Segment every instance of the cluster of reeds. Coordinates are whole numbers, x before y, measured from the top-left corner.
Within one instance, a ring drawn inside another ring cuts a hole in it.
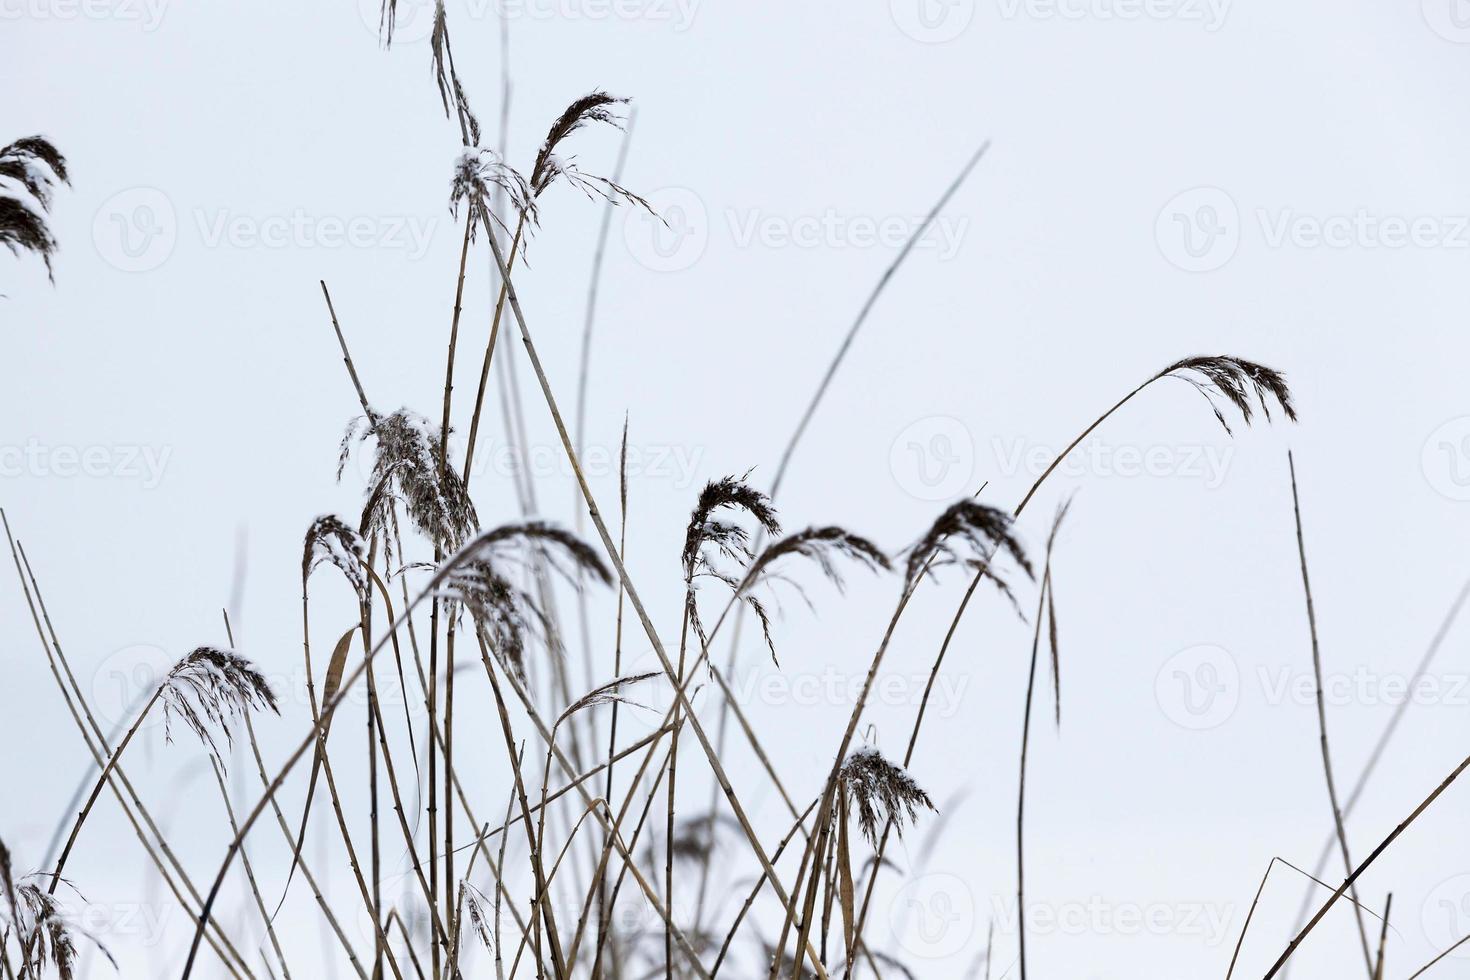
[[[587,173],[567,155],[566,143],[584,130],[619,126],[625,100],[593,91],[554,120],[524,175],[487,145],[454,64],[447,11],[438,3],[431,52],[440,98],[462,141],[450,177],[450,208],[465,221],[450,322],[441,419],[375,407],[324,282],[327,313],[360,409],[340,444],[339,473],[353,453],[372,453],[361,513],[317,518],[306,531],[302,559],[302,647],[310,717],[284,717],[301,732],[291,751],[267,765],[254,730],[260,709],[279,710],[276,695],[252,663],[231,650],[204,645],[181,658],[118,731],[104,732],[76,680],[24,551],[5,529],[45,658],[97,769],[57,859],[26,874],[0,844],[0,979],[74,975],[79,931],[54,898],[76,841],[98,803],[115,803],[194,932],[186,958],[160,967],[189,976],[292,977],[294,955],[274,925],[298,872],[315,900],[334,957],[363,980],[534,976],[538,979],[743,976],[804,977],[918,975],[870,936],[867,923],[878,876],[899,871],[885,856],[891,838],[935,810],[931,792],[909,776],[933,686],[977,588],[987,580],[1024,619],[1022,588],[1035,590],[1017,797],[1017,897],[1024,908],[1025,776],[1038,662],[1049,651],[1054,724],[1061,725],[1061,662],[1053,563],[1065,504],[1052,522],[1040,560],[1032,557],[1017,520],[1062,459],[1122,406],[1163,378],[1183,380],[1203,393],[1220,423],[1296,413],[1281,373],[1231,355],[1183,358],[1146,379],[1079,434],[1011,511],[968,497],[943,508],[899,556],[844,528],[818,524],[783,538],[773,498],[806,426],[903,251],[862,307],[782,455],[769,491],[738,475],[711,481],[694,499],[679,557],[681,597],[677,649],[667,647],[640,594],[625,562],[628,497],[626,424],[616,532],[580,467],[593,304],[583,338],[578,408],[572,429],[544,370],[516,286],[517,263],[539,222],[537,200],[559,183],[583,191],[606,208],[649,205],[619,181]],[[784,783],[727,680],[740,645],[718,666],[711,647],[727,622],[752,614],[779,670],[771,597],[788,588],[806,598],[814,577],[842,587],[848,567],[894,576],[894,604],[844,729],[834,735],[830,767]],[[232,843],[206,879],[181,864],[123,766],[125,752],[155,709],[196,735],[218,778]],[[500,365],[507,428],[535,410],[549,413],[575,477],[578,527],[590,520],[591,540],[539,517],[524,464],[511,478],[519,519],[485,527],[508,488],[470,484],[492,365]],[[971,578],[943,635],[902,756],[857,737],[898,625],[919,589],[945,589],[944,569],[962,566]],[[66,162],[47,141],[32,137],[0,149],[0,242],[49,262],[56,243],[45,221],[53,183],[67,180]],[[455,400],[454,370],[469,257],[483,248],[496,277],[475,397]],[[323,664],[314,655],[311,579],[330,569],[348,585],[358,614]],[[790,828],[774,839],[757,831],[747,807],[749,773],[738,789],[727,768],[736,728],[787,811]],[[328,900],[320,866],[303,847],[317,805],[352,873],[354,910]],[[490,748],[508,776],[500,786],[473,780],[456,737],[465,711],[495,718],[496,745],[472,745],[479,773]],[[256,803],[237,813],[223,780],[226,744],[243,729],[260,782]],[[220,916],[221,891],[238,862],[265,939],[253,950]],[[288,867],[253,867],[244,844],[268,812],[292,858]],[[596,633],[582,589],[616,589],[611,651],[586,639]],[[628,704],[663,699],[669,706],[649,735],[619,738],[618,715]],[[332,721],[357,686],[366,689],[366,744],[337,733]],[[1303,931],[1303,936],[1392,839],[1356,868],[1350,860],[1335,788],[1331,800],[1347,880]],[[749,870],[749,887],[725,902],[710,895],[718,863]],[[651,647],[659,669],[624,676],[623,652],[635,633]],[[385,711],[378,684],[388,670],[423,713]],[[367,772],[369,812],[354,811],[341,758]],[[656,928],[630,928],[618,914],[630,904],[652,911]],[[522,401],[519,357],[533,372],[538,409]],[[449,436],[455,419],[469,422],[462,460],[452,457]],[[521,345],[496,359],[507,309]],[[341,924],[361,912],[373,923],[365,946]],[[709,775],[709,799],[690,799],[689,769]],[[301,815],[287,815],[282,789],[305,787]],[[467,667],[485,678],[468,693],[457,678]],[[934,208],[942,206],[981,156],[976,153]],[[395,2],[386,0],[382,24],[390,42]],[[556,598],[577,595],[575,622]],[[586,652],[578,677],[572,636]],[[1016,966],[1026,975],[1024,930]]]

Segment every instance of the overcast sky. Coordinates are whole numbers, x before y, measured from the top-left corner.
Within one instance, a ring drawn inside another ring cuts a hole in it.
[[[899,550],[947,504],[988,481],[983,500],[1011,508],[1057,451],[1129,389],[1181,355],[1234,353],[1286,371],[1302,421],[1223,430],[1186,384],[1157,384],[1106,423],[1032,503],[1021,532],[1038,549],[1056,503],[1077,492],[1054,562],[1062,657],[1062,726],[1035,715],[1027,809],[1028,959],[1035,976],[1131,979],[1221,975],[1270,858],[1312,865],[1329,829],[1286,458],[1295,451],[1340,788],[1349,789],[1470,568],[1470,400],[1465,383],[1470,257],[1470,12],[1457,0],[1381,4],[1236,0],[890,0],[757,6],[703,0],[524,0],[510,7],[510,162],[526,169],[550,120],[594,87],[631,97],[637,112],[623,181],[665,214],[667,229],[629,208],[614,213],[595,328],[586,443],[595,491],[615,511],[617,439],[627,413],[633,459],[629,566],[667,640],[677,639],[682,524],[703,481],[736,472],[768,486],[782,447],[863,298],[953,175],[986,139],[992,146],[879,300],[799,449],[778,502],[788,527],[838,522]],[[299,581],[300,538],[313,515],[360,508],[361,473],[335,478],[336,444],[357,407],[317,284],[326,279],[371,400],[437,416],[461,230],[445,206],[459,130],[444,118],[430,71],[427,10],[406,0],[392,51],[378,45],[376,0],[222,5],[161,0],[0,0],[0,141],[43,132],[68,155],[74,182],[57,196],[55,287],[35,259],[0,260],[0,503],[28,551],[61,639],[105,719],[116,722],[146,669],[222,637],[219,608],[234,605],[241,649],[290,691],[262,737],[276,759],[301,733]],[[997,976],[1016,956],[1014,789],[1030,633],[995,595],[983,595],[957,634],[912,771],[941,806],[893,854],[906,873],[880,886],[869,935],[929,980],[963,977],[995,922]],[[793,797],[815,796],[900,583],[855,576],[845,596],[813,582],[814,613],[789,594],[776,625],[780,670],[747,632],[734,679]],[[38,866],[88,759],[46,667],[16,580],[0,574],[0,834],[26,870]],[[1470,930],[1470,786],[1453,788],[1361,881],[1365,904],[1394,897],[1388,973],[1408,973]],[[1470,623],[1455,626],[1346,828],[1363,856],[1470,750]],[[109,800],[68,866],[128,977],[177,970],[189,931]],[[559,398],[571,405],[600,205],[565,187],[549,192],[518,290]],[[226,843],[217,792],[190,739],[166,745],[159,725],[129,754],[142,791],[173,828],[195,880],[209,880]],[[921,684],[965,585],[953,571],[923,590],[896,637],[863,738],[901,757]],[[450,0],[455,57],[488,134],[501,113],[499,21],[490,0]],[[1289,939],[1302,881],[1278,870],[1264,893],[1236,974],[1260,975]],[[570,524],[574,491],[541,402],[521,364],[541,510]],[[488,258],[479,247],[466,286],[458,405],[464,407],[489,326]],[[1302,976],[1343,976],[1361,967],[1355,927],[1340,908],[1300,953]],[[498,407],[474,486],[486,524],[516,518]],[[733,768],[765,835],[780,836],[787,815],[744,751]],[[501,809],[507,776],[485,718],[467,717],[466,739],[484,729],[480,806]],[[587,171],[612,171],[620,134],[587,129],[570,148]],[[290,930],[307,962],[319,952],[310,899],[298,884]],[[268,893],[281,881],[280,834],[262,825],[256,852]],[[611,675],[611,600],[593,600],[595,662]],[[320,646],[351,620],[345,598],[323,586]],[[245,801],[259,790],[243,760],[230,773]],[[351,878],[337,861],[332,893],[353,908]],[[731,881],[754,869],[731,841]],[[256,927],[237,895],[231,913],[245,936]]]

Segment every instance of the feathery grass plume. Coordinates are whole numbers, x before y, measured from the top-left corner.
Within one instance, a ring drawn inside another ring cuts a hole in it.
[[[756,560],[749,548],[750,535],[743,526],[716,516],[726,510],[745,511],[766,534],[774,535],[780,532],[779,520],[766,495],[745,483],[743,477],[727,476],[719,480],[709,482],[701,492],[688,524],[681,559],[686,588],[686,611],[690,622],[703,644],[707,645],[708,639],[698,612],[696,578],[713,577],[724,583],[748,605],[760,621],[766,642],[774,660],[776,656],[770,633],[769,615],[760,600],[747,592],[742,593],[742,584],[749,576],[738,577],[719,568],[713,559],[715,555],[746,566]]]
[[[930,798],[904,769],[885,760],[875,748],[865,747],[853,751],[843,765],[840,776],[842,786],[856,810],[860,829],[872,846],[876,847],[881,826],[891,820],[901,838],[905,822],[915,823],[919,806],[935,811]]]
[[[570,104],[554,122],[536,156],[529,180],[533,197],[538,197],[559,178],[565,180],[592,198],[598,198],[613,204],[630,203],[643,208],[655,217],[659,217],[645,199],[609,178],[586,173],[577,166],[574,158],[561,156],[556,151],[559,145],[576,131],[589,124],[605,124],[621,129],[622,123],[614,108],[628,102],[627,98],[615,97],[599,90],[583,96]]]
[[[1165,368],[1154,378],[1175,377],[1190,383],[1205,397],[1217,419],[1228,434],[1233,432],[1220,407],[1211,395],[1216,394],[1224,398],[1238,410],[1247,425],[1251,424],[1254,408],[1251,395],[1267,420],[1271,419],[1270,400],[1274,399],[1287,417],[1293,422],[1297,421],[1297,415],[1283,374],[1268,367],[1233,356],[1220,355],[1184,358]]]
[[[629,699],[623,692],[624,688],[661,676],[662,672],[646,672],[618,678],[599,686],[588,692],[570,705],[558,716],[554,727],[558,727],[573,715],[583,710],[601,705],[617,703],[641,706]]]
[[[503,192],[516,212],[526,212],[534,217],[536,206],[535,199],[525,179],[493,150],[475,147],[465,147],[456,159],[450,192],[450,212],[453,217],[458,218],[460,203],[467,202],[476,215],[487,217],[509,235],[510,231],[488,203],[493,199],[496,191]],[[472,242],[478,234],[477,223],[472,221],[470,234]]]
[[[960,561],[958,545],[965,545],[981,555],[976,567],[981,568],[1008,593],[1003,582],[988,570],[996,550],[1005,551],[1029,578],[1034,578],[1034,573],[1021,544],[1012,531],[1012,518],[1006,512],[965,498],[947,508],[918,542],[909,549],[906,565],[906,585],[911,588],[928,569]]]
[[[847,558],[872,571],[891,570],[890,562],[881,549],[867,539],[835,526],[809,528],[787,536],[771,544],[752,562],[747,577],[753,583],[768,573],[774,562],[786,556],[800,556],[815,562],[823,574],[840,591],[845,589],[845,581],[834,559]]]
[[[0,891],[0,897],[4,898],[8,909],[10,920],[10,932],[18,938],[24,934],[20,919],[20,910],[10,850],[0,839]],[[0,957],[4,956],[4,936],[0,933]]]
[[[451,101],[460,121],[467,142],[471,145],[478,145],[480,141],[480,129],[478,121],[470,107],[455,67],[448,31],[447,14],[443,0],[437,0],[431,37],[431,54],[434,73],[446,116],[451,118]]]
[[[452,469],[439,466],[443,435],[437,425],[403,407],[390,415],[358,416],[349,423],[339,450],[338,475],[339,480],[355,444],[363,442],[371,435],[377,443],[362,531],[366,537],[381,533],[385,541],[391,541],[393,504],[401,502],[416,528],[450,552],[459,548],[478,526],[478,518],[461,478]]]
[[[73,980],[75,975],[76,949],[70,929],[64,919],[59,905],[52,896],[33,884],[23,884],[17,890],[22,912],[20,919],[27,924],[23,933],[22,952],[21,975],[39,977],[49,958],[61,980]]]
[[[64,156],[47,140],[39,135],[17,140],[0,149],[0,205],[0,243],[17,256],[24,250],[38,255],[45,264],[49,279],[54,282],[52,258],[58,243],[47,221],[56,180],[69,185],[69,177]]]
[[[218,727],[232,744],[231,720],[264,707],[279,714],[277,699],[264,676],[246,659],[233,652],[200,646],[180,660],[170,671],[165,681],[163,693],[166,738],[172,742],[170,727],[175,714],[222,759],[210,727]]]
[[[365,546],[361,535],[334,515],[323,515],[315,519],[306,533],[302,565],[303,580],[309,577],[316,567],[324,563],[330,563],[341,571],[361,599],[366,596],[368,589],[367,577],[363,567]]]
[[[605,585],[611,582],[611,573],[593,549],[575,535],[548,523],[535,521],[493,528],[470,541],[459,555],[446,559],[451,568],[440,588],[441,595],[467,608],[497,656],[524,681],[526,635],[544,631],[546,617],[537,600],[506,577],[508,568],[530,568],[533,553],[577,589],[584,574]]]
[[[493,953],[497,950],[493,930],[484,906],[495,904],[478,889],[467,881],[463,882],[465,904],[472,927],[480,941],[487,951]]]
[[[722,827],[738,829],[738,822],[728,815],[717,812],[713,812],[681,820],[676,834],[669,846],[675,858],[703,865],[711,859],[719,840],[718,832]]]

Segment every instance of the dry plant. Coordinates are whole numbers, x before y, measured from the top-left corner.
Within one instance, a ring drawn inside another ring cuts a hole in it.
[[[20,139],[0,148],[0,242],[15,255],[28,252],[40,257],[53,281],[52,257],[59,246],[48,220],[56,182],[69,183],[66,159],[51,142],[39,135]]]
[[[867,924],[879,874],[901,873],[886,852],[891,840],[936,807],[911,774],[930,697],[972,598],[985,581],[1032,628],[1018,767],[1016,897],[1026,907],[1025,782],[1038,668],[1049,661],[1052,723],[1062,724],[1061,660],[1053,559],[1065,503],[1051,523],[1042,558],[1033,563],[1019,519],[1067,454],[1140,393],[1166,378],[1194,386],[1222,426],[1297,414],[1281,373],[1233,355],[1182,358],[1147,378],[1085,428],[1010,510],[970,497],[946,505],[896,558],[868,538],[819,520],[783,538],[774,499],[807,425],[912,241],[865,299],[783,451],[768,494],[734,474],[707,483],[693,502],[667,595],[679,604],[678,644],[666,643],[629,568],[628,422],[624,416],[615,535],[582,467],[596,288],[608,218],[604,210],[583,332],[574,429],[567,426],[513,277],[540,222],[538,201],[560,183],[611,206],[649,207],[622,183],[626,136],[612,178],[595,175],[567,154],[568,139],[619,125],[626,100],[593,90],[553,119],[524,176],[487,146],[455,62],[447,7],[436,2],[430,49],[436,91],[457,134],[448,207],[462,224],[446,333],[444,389],[433,420],[408,409],[376,410],[325,282],[327,313],[359,411],[338,447],[338,476],[355,453],[369,453],[360,517],[320,516],[307,527],[301,558],[302,661],[309,712],[285,712],[259,670],[230,649],[203,645],[180,660],[133,711],[128,728],[104,733],[74,675],[23,549],[5,531],[47,666],[93,762],[58,860],[46,876],[20,874],[0,844],[0,980],[76,975],[76,930],[54,896],[88,815],[114,801],[194,935],[186,958],[155,964],[156,975],[312,976],[303,952],[276,922],[298,870],[310,889],[329,957],[363,980],[455,980],[464,976],[590,978],[917,976]],[[793,593],[821,616],[840,599],[848,568],[896,573],[893,603],[827,767],[782,775],[731,684],[743,615],[751,612],[778,672],[779,596]],[[195,734],[217,780],[229,846],[201,890],[121,763],[160,703],[168,739],[175,721]],[[515,519],[486,528],[505,487],[470,487],[492,364],[501,364],[501,422],[516,435],[529,412],[513,358],[524,358],[572,472],[577,514],[571,531],[540,513],[523,439],[513,439]],[[970,580],[941,638],[901,758],[860,737],[873,691],[918,591],[947,589],[945,570],[958,566]],[[45,221],[54,183],[67,181],[66,161],[36,137],[0,149],[0,242],[50,263],[56,242]],[[1322,752],[1345,879],[1305,925],[1269,975],[1273,975],[1374,860],[1470,765],[1468,759],[1360,864],[1352,861],[1343,821],[1358,793],[1339,802],[1320,701]],[[332,653],[321,663],[316,594],[346,584],[355,615],[325,635]],[[454,401],[456,350],[478,328],[485,346],[473,400]],[[259,787],[249,801],[226,786],[224,764],[243,726]],[[1376,945],[1359,919],[1368,974],[1381,978],[1389,955],[1387,920],[1348,897],[1360,916],[1382,920]],[[618,719],[635,702],[661,699],[667,708],[648,734],[631,738]],[[290,859],[272,863],[245,847],[268,810]],[[307,853],[318,783],[332,811],[321,860]],[[255,724],[291,725],[288,753],[267,760]],[[485,266],[492,276],[485,310],[465,310],[466,279]],[[658,668],[625,676],[625,655],[642,633]],[[404,697],[402,718],[384,708],[385,651]],[[596,584],[616,588],[616,612],[600,619],[584,590]],[[332,896],[325,861],[346,858],[352,891]],[[782,809],[773,824],[755,822],[750,801],[765,789]],[[986,150],[981,146],[931,209],[924,226],[947,204]],[[730,660],[717,666],[710,645],[732,619]],[[465,716],[488,721],[492,738],[465,743]],[[507,312],[521,344],[495,359]],[[691,775],[708,781],[708,801],[688,802]],[[366,943],[341,925],[359,915],[372,924]],[[384,0],[383,44],[396,28],[395,0]],[[467,421],[463,459],[452,458],[450,434]],[[580,629],[569,630],[560,609],[575,594]],[[808,577],[832,583],[839,599],[814,597]],[[993,933],[975,960],[992,976]],[[365,743],[346,733],[340,716],[364,724]],[[1020,932],[1018,966],[1026,977],[1026,935]],[[242,932],[236,902],[257,926]],[[1308,589],[1314,664],[1321,671]],[[759,765],[734,765],[747,749]]]

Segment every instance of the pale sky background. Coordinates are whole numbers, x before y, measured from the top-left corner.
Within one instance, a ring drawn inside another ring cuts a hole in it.
[[[1049,457],[1140,380],[1185,354],[1234,353],[1286,371],[1302,423],[1221,431],[1198,396],[1177,382],[1155,386],[1113,418],[1032,505],[1021,531],[1039,550],[1054,505],[1078,492],[1054,562],[1063,659],[1061,731],[1038,706],[1027,788],[1028,957],[1033,976],[1093,980],[1221,976],[1269,859],[1312,864],[1331,824],[1310,687],[1310,649],[1293,533],[1286,450],[1296,452],[1340,787],[1351,787],[1407,678],[1470,571],[1470,399],[1465,385],[1470,247],[1470,8],[1458,0],[1379,4],[1240,0],[927,0],[769,5],[663,0],[528,0],[511,8],[511,163],[526,168],[550,120],[593,87],[635,98],[637,116],[624,181],[666,212],[677,235],[624,208],[613,216],[594,345],[588,459],[604,509],[615,511],[614,451],[626,411],[634,452],[629,566],[668,642],[677,640],[680,535],[700,484],[748,468],[761,486],[855,311],[912,226],[983,140],[993,146],[875,308],[798,453],[778,503],[788,527],[838,522],[899,550],[949,502],[989,480],[984,500],[1012,507]],[[230,4],[156,0],[0,0],[0,141],[43,132],[68,155],[75,180],[56,197],[56,287],[37,260],[0,257],[0,504],[29,552],[63,643],[104,717],[115,721],[136,669],[224,639],[220,625],[244,542],[239,648],[287,688],[282,717],[258,724],[272,759],[301,736],[299,566],[302,533],[315,514],[359,510],[362,478],[333,479],[337,442],[356,406],[316,282],[326,279],[371,398],[437,416],[460,232],[445,206],[459,132],[443,117],[430,72],[426,11],[402,10],[399,42],[380,49],[374,2]],[[1015,785],[1029,630],[986,594],[957,634],[912,772],[942,807],[890,853],[911,877],[882,880],[868,936],[929,980],[963,977],[996,922],[996,977],[1015,960]],[[813,582],[814,614],[789,595],[776,629],[781,672],[748,633],[740,656],[748,708],[794,797],[816,795],[850,708],[844,681],[865,671],[900,584],[854,574],[846,596]],[[16,579],[0,573],[0,833],[25,871],[36,867],[89,761],[42,658]],[[1362,880],[1365,903],[1394,894],[1388,975],[1406,975],[1470,929],[1470,786],[1456,786]],[[106,797],[68,868],[125,977],[176,974],[190,931]],[[1470,750],[1470,624],[1457,624],[1347,829],[1362,857]],[[561,401],[570,408],[600,206],[563,187],[548,194],[519,292]],[[128,764],[201,886],[212,877],[227,840],[218,794],[196,744],[151,727]],[[917,693],[965,584],[954,571],[922,591],[896,637],[866,737],[901,758]],[[451,0],[455,56],[488,133],[499,116],[499,26],[490,0]],[[1288,941],[1303,883],[1278,870],[1260,902],[1236,975],[1259,976]],[[542,403],[523,374],[543,511],[570,524],[573,494]],[[505,806],[506,766],[491,720],[466,708],[461,736],[485,814]],[[1350,976],[1362,961],[1344,906],[1303,947],[1297,976]],[[487,260],[481,246],[467,282],[457,406],[464,409],[488,329]],[[497,414],[475,497],[487,525],[516,518]],[[733,768],[766,837],[784,834],[786,814],[742,750]],[[304,976],[320,954],[314,906],[298,882],[285,921]],[[322,657],[351,617],[339,586],[322,581],[314,614]],[[273,897],[284,873],[280,835],[268,817],[253,836],[258,874]],[[588,129],[571,145],[582,167],[610,172],[620,135]],[[611,676],[611,601],[594,599],[594,659]],[[258,920],[233,890],[227,915],[253,946]],[[720,862],[741,883],[756,865],[732,838]],[[339,859],[331,893],[350,912],[356,894]],[[704,805],[702,766],[685,771],[690,812]],[[259,791],[252,765],[231,769],[244,803]],[[488,703],[482,675],[469,673],[460,696]],[[357,707],[340,731],[361,739]]]

